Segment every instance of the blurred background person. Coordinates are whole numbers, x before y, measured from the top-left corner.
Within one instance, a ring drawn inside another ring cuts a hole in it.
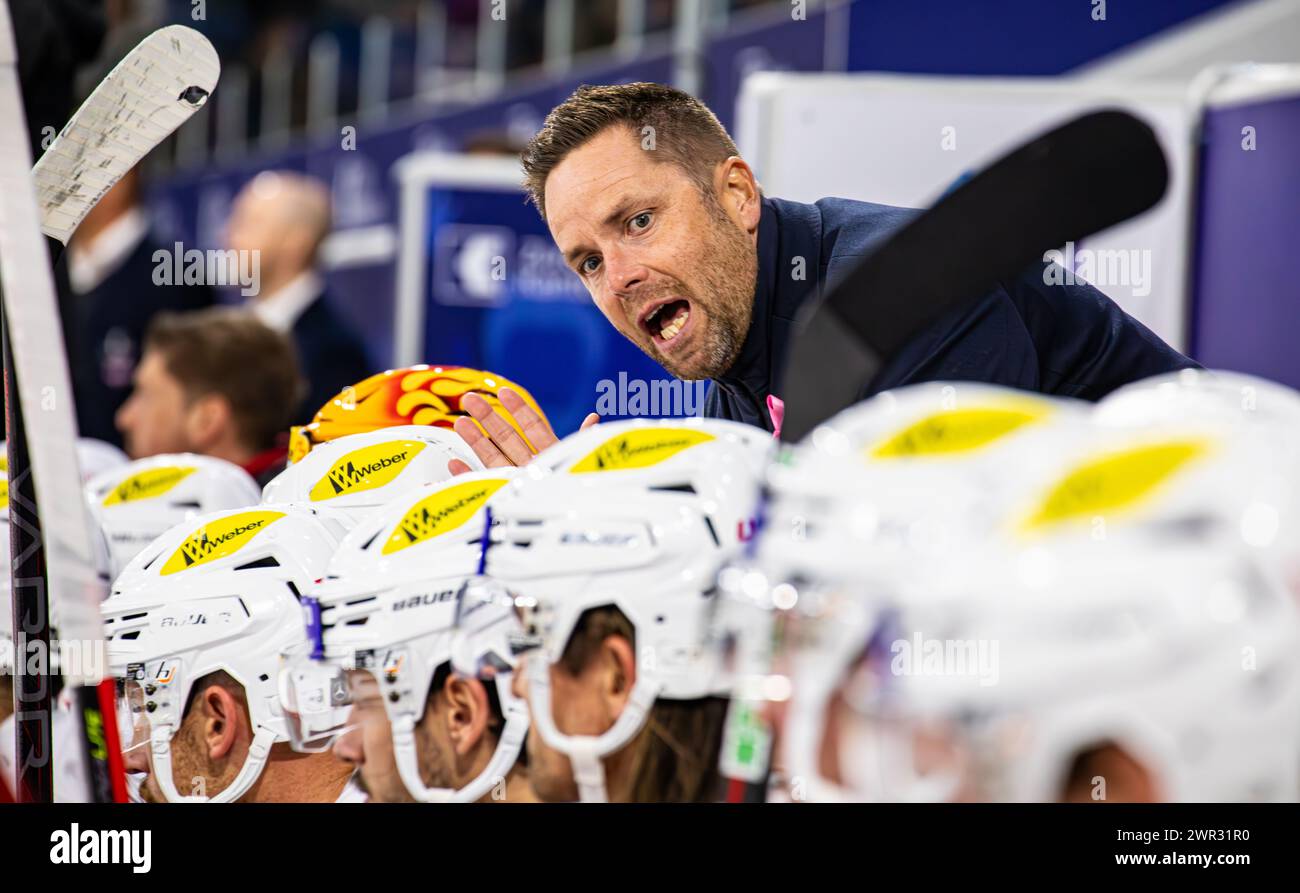
[[[192,452],[224,459],[241,466],[262,485],[284,467],[291,410],[300,400],[303,387],[294,346],[287,337],[264,324],[252,314],[237,308],[212,308],[195,314],[159,314],[145,336],[143,356],[134,376],[134,391],[118,412],[116,422],[132,459],[172,452]]]
[[[258,252],[260,280],[248,305],[263,323],[292,337],[306,382],[305,399],[297,405],[291,419],[295,423],[307,422],[318,409],[347,386],[363,379],[372,371],[361,342],[332,308],[323,276],[318,269],[319,250],[332,225],[328,188],[314,179],[286,171],[266,171],[254,178],[236,197],[227,227],[227,247],[240,252]]]
[[[155,252],[161,246],[152,235],[149,215],[141,204],[139,171],[131,170],[95,206],[75,233],[67,252],[67,278],[65,298],[67,336],[79,425],[82,435],[122,445],[113,417],[129,396],[145,333],[152,319],[161,312],[198,310],[214,304],[213,290],[202,284],[154,284]]]

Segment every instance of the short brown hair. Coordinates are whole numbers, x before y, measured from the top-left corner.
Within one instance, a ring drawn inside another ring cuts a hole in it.
[[[714,801],[720,793],[721,778],[717,766],[728,703],[725,697],[706,697],[693,700],[657,699],[648,715],[645,727],[632,744],[631,782],[627,795],[630,802],[696,803]],[[623,637],[635,648],[635,630],[625,614],[615,606],[587,609],[580,618],[561,658],[561,664],[570,673],[576,675],[584,670],[607,636],[616,635]]]
[[[151,322],[144,341],[145,351],[159,351],[170,374],[178,380],[190,401],[213,393],[224,397],[230,405],[240,439],[248,448],[261,451],[274,446],[278,437],[289,429],[295,409],[305,390],[294,345],[287,336],[268,327],[246,309],[219,307],[184,313],[161,312]]]
[[[521,156],[527,193],[545,219],[545,181],[554,168],[570,153],[610,126],[620,125],[641,139],[646,127],[652,128],[656,157],[680,167],[708,197],[712,195],[712,177],[715,166],[740,152],[720,121],[701,101],[678,89],[661,84],[640,82],[621,85],[601,86],[583,85],[549,113],[542,127],[526,147]]]

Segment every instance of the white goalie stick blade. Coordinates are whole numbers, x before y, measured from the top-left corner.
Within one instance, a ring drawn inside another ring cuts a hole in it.
[[[200,32],[176,24],[154,32],[123,58],[85,101],[36,164],[34,172],[42,232],[65,243],[93,206],[124,174],[204,105],[217,84],[220,72],[219,58],[211,44]]]

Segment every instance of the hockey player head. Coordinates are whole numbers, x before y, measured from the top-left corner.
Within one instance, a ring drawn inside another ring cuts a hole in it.
[[[133,393],[117,412],[116,423],[134,459],[163,453],[192,452],[217,457],[241,465],[273,446],[289,425],[302,386],[296,352],[288,337],[269,328],[250,313],[230,308],[216,308],[182,314],[159,314],[147,332],[140,362],[135,371]]]
[[[534,731],[529,737],[529,771],[534,790],[544,800],[701,801],[717,796],[716,761],[726,709],[725,688],[714,659],[701,646],[718,566],[752,534],[757,479],[773,441],[729,422],[695,422],[619,423],[583,431],[540,455],[525,479],[493,508],[494,522],[485,565],[488,576],[505,590],[522,623],[515,644],[527,648],[513,688],[528,700]]]
[[[167,532],[131,562],[102,606],[111,671],[119,685],[118,719],[127,772],[148,773],[141,793],[144,800],[177,802],[292,801],[334,801],[343,791],[351,772],[324,753],[303,756],[292,750],[276,687],[283,661],[303,656],[308,647],[298,596],[321,576],[345,529],[346,519],[328,510],[282,505],[215,513]]]
[[[84,488],[91,514],[102,530],[109,552],[109,576],[114,578],[137,554],[165,531],[201,515],[221,510],[255,506],[260,500],[260,493],[253,477],[236,465],[214,457],[184,453],[158,455],[113,468],[91,479]]]
[[[516,473],[513,469],[471,473],[406,494],[366,517],[339,547],[326,576],[307,599],[316,659],[299,662],[285,671],[281,698],[301,741],[336,734],[334,754],[358,771],[360,786],[378,802],[457,802],[530,799],[525,772],[516,762],[528,726],[525,705],[510,694],[509,652],[481,621],[493,606],[466,612],[481,633],[479,650],[456,653],[458,612],[479,566],[486,508]],[[330,726],[339,707],[348,710],[345,727]]]
[[[369,512],[418,487],[447,480],[451,476],[447,464],[456,458],[475,470],[483,467],[466,443],[453,431],[428,425],[402,425],[341,437],[319,446],[271,480],[262,491],[265,502],[300,502],[338,509],[358,520]]]

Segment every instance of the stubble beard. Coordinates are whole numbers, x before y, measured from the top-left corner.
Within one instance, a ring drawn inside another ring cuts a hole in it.
[[[746,338],[752,318],[754,289],[757,275],[757,252],[749,235],[735,224],[719,207],[711,212],[710,238],[702,243],[691,262],[699,277],[695,288],[679,290],[689,295],[695,312],[704,311],[707,317],[708,328],[700,333],[703,342],[690,355],[679,360],[663,355],[652,340],[649,351],[643,345],[642,350],[677,378],[685,380],[713,379],[723,375],[734,365]]]

